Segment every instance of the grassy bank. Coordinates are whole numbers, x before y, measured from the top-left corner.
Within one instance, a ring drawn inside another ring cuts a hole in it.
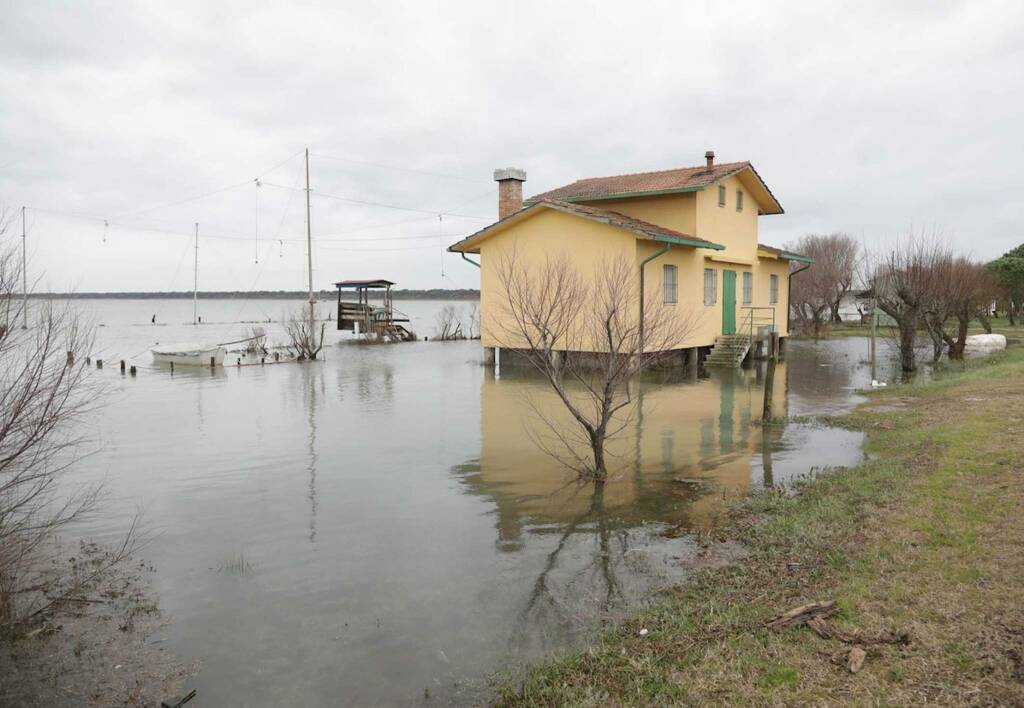
[[[1024,704],[1024,513],[1024,350],[1012,350],[996,359],[947,372],[928,384],[895,388],[872,394],[868,403],[838,423],[867,431],[871,461],[858,468],[833,472],[801,487],[799,495],[763,494],[737,509],[734,533],[750,548],[750,557],[735,566],[701,572],[661,603],[596,641],[588,650],[536,666],[502,688],[497,702],[502,705],[717,704]],[[806,626],[771,630],[765,623],[797,605],[834,599],[839,611],[824,624],[837,638],[823,638]],[[852,645],[866,647],[864,667],[853,674],[846,665]],[[904,633],[910,638],[907,644],[873,641]]]

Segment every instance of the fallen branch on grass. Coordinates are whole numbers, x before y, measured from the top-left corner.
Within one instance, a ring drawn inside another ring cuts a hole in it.
[[[768,622],[766,626],[773,629],[799,627],[808,624],[811,620],[827,618],[837,613],[838,609],[835,601],[826,601],[824,602],[814,602],[796,607]]]
[[[844,664],[851,673],[860,672],[866,658],[868,648],[882,644],[895,644],[906,645],[910,643],[910,636],[908,632],[884,632],[871,636],[856,632],[848,632],[829,624],[826,620],[838,612],[836,601],[826,601],[806,604],[796,607],[766,623],[767,627],[773,629],[807,626],[823,639],[833,639],[853,646],[847,651],[840,652],[832,658],[836,664]]]

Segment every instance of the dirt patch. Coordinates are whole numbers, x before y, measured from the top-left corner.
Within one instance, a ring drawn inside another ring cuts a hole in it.
[[[152,569],[137,561],[116,568],[67,602],[60,603],[15,634],[0,638],[0,706],[22,707],[155,706],[182,693],[186,679],[195,672],[196,667],[183,665],[176,657],[162,649],[160,640],[151,638],[162,625],[162,618],[146,578]],[[83,542],[72,554],[65,549],[51,552],[49,581],[56,583],[74,573],[62,566],[88,567],[102,561],[104,548]],[[57,592],[57,585],[49,584],[42,592]]]

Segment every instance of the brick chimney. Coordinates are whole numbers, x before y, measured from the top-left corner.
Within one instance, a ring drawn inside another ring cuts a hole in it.
[[[708,168],[714,167],[714,162],[715,154],[713,150],[708,150],[705,154],[706,164]]]
[[[499,199],[498,206],[498,216],[500,220],[522,209],[523,205],[522,183],[526,181],[526,171],[515,168],[504,168],[494,170],[494,180],[498,182],[499,187],[498,192]]]

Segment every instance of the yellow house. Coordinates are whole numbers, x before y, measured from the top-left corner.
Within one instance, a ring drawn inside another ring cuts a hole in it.
[[[689,322],[685,341],[680,346],[689,361],[710,356],[706,362],[737,365],[757,341],[775,330],[783,340],[788,334],[790,262],[810,262],[808,258],[758,243],[758,217],[784,213],[781,205],[749,162],[714,164],[714,152],[707,152],[705,165],[653,172],[583,179],[522,201],[525,172],[514,168],[496,170],[494,176],[499,185],[499,220],[448,248],[481,268],[481,336],[488,361],[502,344],[495,337],[505,294],[497,268],[503,254],[514,248],[517,260],[529,268],[531,263],[542,264],[552,253],[568,254],[581,273],[592,272],[610,259],[625,259],[634,265],[646,301],[670,305]],[[479,254],[480,263],[468,258],[468,254]]]

